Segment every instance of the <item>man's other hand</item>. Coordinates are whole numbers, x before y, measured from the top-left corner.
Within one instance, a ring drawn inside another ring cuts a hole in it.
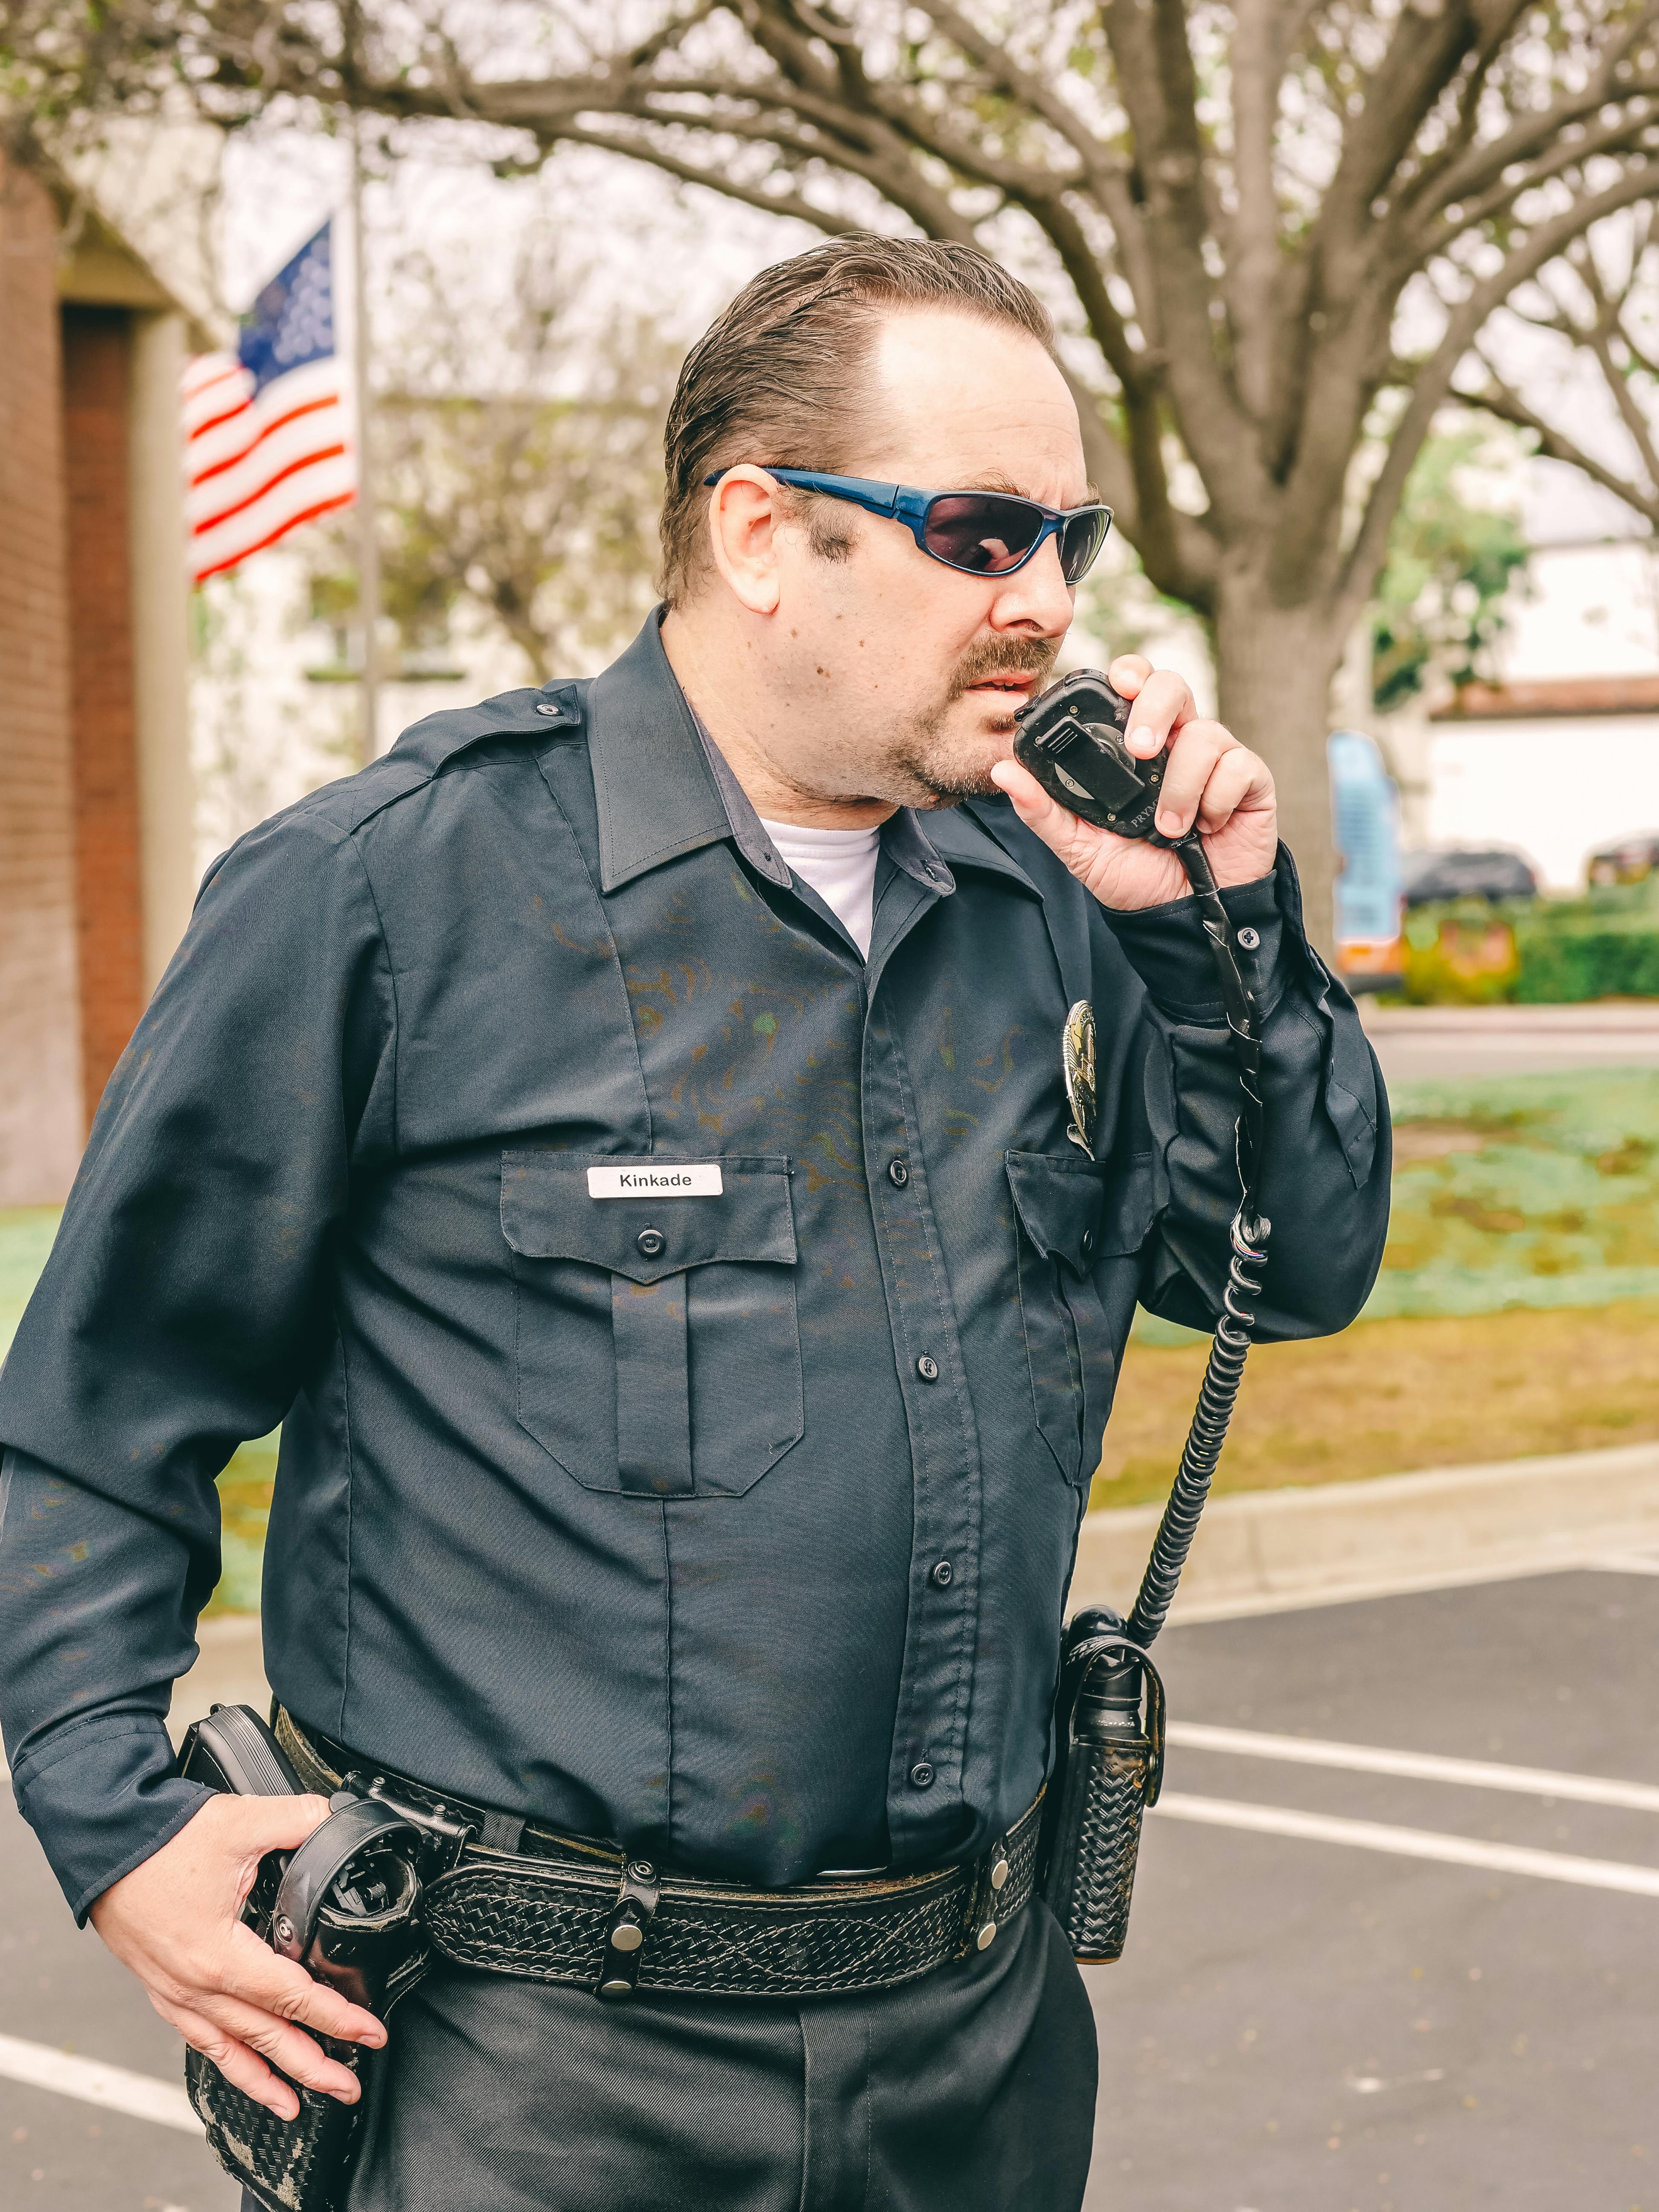
[[[386,2030],[379,2021],[268,1948],[239,1917],[263,1856],[273,1850],[294,1850],[328,1815],[327,1802],[317,1796],[211,1796],[181,1831],[102,1894],[90,1908],[93,1924],[108,1948],[138,1977],[156,2011],[237,2087],[285,2120],[298,2113],[295,2091],[270,2069],[273,2064],[304,2086],[352,2104],[360,2094],[356,2078],[325,2052],[307,2030],[374,2048],[385,2044]]]
[[[1276,802],[1273,778],[1265,763],[1216,721],[1200,716],[1185,680],[1170,671],[1156,672],[1141,655],[1124,655],[1113,661],[1108,672],[1114,688],[1134,702],[1124,738],[1128,750],[1146,760],[1167,748],[1166,767],[1156,824],[1164,836],[1181,836],[1196,820],[1218,887],[1252,882],[1272,872],[1277,852]],[[1154,845],[1125,839],[1088,823],[1053,799],[1023,767],[1011,758],[997,763],[990,772],[1020,817],[1103,905],[1121,911],[1150,907],[1189,896],[1190,885],[1177,855]]]

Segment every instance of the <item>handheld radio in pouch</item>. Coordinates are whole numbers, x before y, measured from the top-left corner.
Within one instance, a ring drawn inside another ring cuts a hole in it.
[[[1214,1474],[1239,1388],[1265,1266],[1270,1224],[1255,1204],[1263,1133],[1260,1016],[1237,958],[1233,931],[1197,830],[1168,839],[1154,828],[1164,767],[1162,754],[1141,761],[1124,744],[1130,705],[1099,672],[1079,672],[1017,713],[1013,755],[1057,802],[1100,830],[1175,851],[1198,900],[1200,921],[1216,967],[1242,1088],[1237,1146],[1243,1192],[1231,1226],[1229,1274],[1199,1401],[1138,1598],[1127,1622],[1105,1606],[1076,1613],[1064,1632],[1054,1705],[1054,1755],[1046,1796],[1039,1878],[1044,1897],[1080,1963],[1115,1961],[1123,1952],[1144,1811],[1156,1802],[1163,1778],[1164,1688],[1147,1649],[1165,1620]],[[1091,1014],[1085,1002],[1069,1012],[1066,1034]]]

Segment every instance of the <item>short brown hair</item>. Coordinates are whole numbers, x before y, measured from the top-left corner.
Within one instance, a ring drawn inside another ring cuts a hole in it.
[[[702,536],[708,476],[740,462],[763,459],[779,466],[837,471],[859,420],[854,399],[883,310],[895,307],[945,307],[1017,326],[1053,353],[1054,334],[1050,317],[1030,289],[974,247],[952,242],[855,234],[833,239],[760,272],[687,354],[667,418],[665,440],[666,486],[660,526],[664,560],[663,595],[670,605],[680,605],[707,557]]]

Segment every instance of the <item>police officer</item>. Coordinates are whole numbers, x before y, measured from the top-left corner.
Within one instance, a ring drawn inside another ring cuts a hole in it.
[[[690,355],[668,424],[665,611],[599,678],[514,692],[416,724],[383,759],[255,829],[211,868],[185,940],[108,1086],[56,1246],[0,1382],[5,1474],[0,1674],[15,1790],[70,1898],[188,2040],[272,2112],[294,2112],[292,2082],[357,2095],[316,2034],[380,2046],[381,2023],[263,1948],[236,1916],[260,1853],[296,1845],[353,1769],[462,1824],[466,1849],[432,1916],[439,1954],[369,2072],[353,2212],[1077,2207],[1087,2169],[1096,2077],[1090,2003],[1030,1874],[1065,1591],[1133,1304],[1200,1328],[1217,1310],[1235,1203],[1237,1081],[1210,963],[1176,858],[1082,825],[1009,759],[1013,711],[1042,686],[1105,527],[1043,309],[1012,276],[955,245],[845,238],[763,272]],[[1258,1336],[1304,1337],[1346,1324],[1377,1267],[1387,1216],[1385,1108],[1352,1004],[1308,945],[1268,772],[1170,675],[1121,658],[1135,752],[1169,748],[1161,825],[1199,823],[1265,1021],[1273,1255]],[[163,1716],[220,1567],[215,1479],[236,1444],[282,1422],[263,1614],[279,1736],[314,1796],[212,1797],[174,1772]],[[602,2002],[568,1901],[599,1868],[629,1926]],[[1097,1106],[1066,1097],[1060,1035],[1079,998],[1098,1017]]]

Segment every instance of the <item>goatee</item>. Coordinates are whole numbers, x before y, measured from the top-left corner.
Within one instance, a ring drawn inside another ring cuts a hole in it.
[[[989,636],[978,640],[965,651],[951,676],[943,703],[914,722],[896,751],[896,763],[919,787],[920,795],[908,803],[921,805],[948,806],[967,798],[994,796],[998,789],[989,776],[989,766],[962,757],[967,744],[947,735],[946,722],[951,708],[975,687],[1003,675],[1036,675],[1040,688],[1059,653],[1058,640]],[[992,734],[1010,735],[1015,727],[1012,709],[988,724]]]

